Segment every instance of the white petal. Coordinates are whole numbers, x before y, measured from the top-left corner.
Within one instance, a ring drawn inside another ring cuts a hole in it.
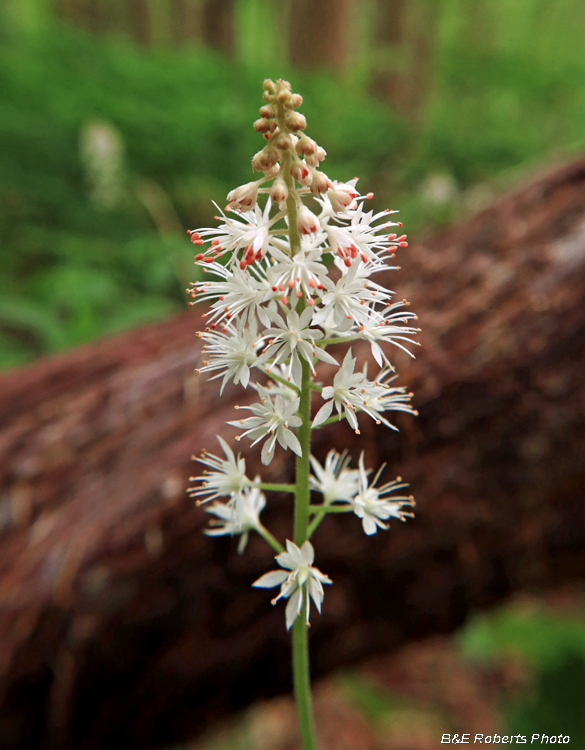
[[[339,366],[338,362],[327,352],[321,347],[317,346],[315,350],[315,354],[317,358],[325,362]]]
[[[322,588],[317,580],[313,578],[309,582],[309,588],[310,594],[319,613],[321,613],[321,605],[323,598]]]
[[[270,588],[282,584],[287,579],[289,574],[283,570],[277,570],[266,573],[252,584],[253,587],[257,587]]]
[[[374,535],[377,531],[377,526],[375,522],[372,517],[366,514],[363,518],[362,524],[366,535]]]
[[[309,540],[306,540],[300,549],[301,554],[304,562],[310,565],[314,562],[314,549],[312,545]]]
[[[286,625],[288,631],[291,628],[295,620],[300,613],[302,590],[300,586],[290,598],[287,604],[285,613],[286,615]]]
[[[261,456],[261,460],[264,465],[269,465],[274,457],[274,449],[276,438],[276,434],[273,434],[264,444],[262,449]]]
[[[327,420],[330,416],[333,408],[333,402],[334,401],[330,400],[323,405],[319,410],[316,415],[311,426],[315,427],[321,424]]]
[[[291,368],[291,376],[293,381],[297,387],[301,388],[302,384],[302,366],[296,350],[292,355]]]
[[[284,441],[286,443],[285,448],[289,447],[297,456],[302,457],[302,449],[299,441],[295,434],[285,428],[282,431],[282,435],[279,436],[279,442],[282,446]]]

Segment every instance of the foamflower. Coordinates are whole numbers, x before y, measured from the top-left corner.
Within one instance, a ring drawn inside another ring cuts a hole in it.
[[[376,488],[375,485],[385,465],[381,466],[370,485],[368,481],[368,472],[364,466],[364,455],[362,451],[359,461],[359,490],[353,500],[354,513],[362,520],[363,529],[367,535],[375,534],[378,528],[389,529],[389,524],[385,522],[393,517],[403,521],[414,516],[413,512],[402,510],[405,506],[411,508],[416,504],[412,496],[401,496],[383,497],[409,485],[402,482],[400,477],[393,481]]]
[[[305,608],[306,625],[309,625],[310,599],[312,599],[319,613],[324,596],[323,584],[328,584],[332,582],[328,577],[313,566],[314,556],[314,550],[312,544],[307,540],[300,548],[288,539],[286,545],[287,551],[276,556],[276,561],[284,570],[277,570],[266,573],[251,585],[255,587],[268,588],[280,585],[281,589],[280,594],[272,601],[272,605],[282,598],[289,598],[285,613],[287,630],[291,628],[296,618],[300,615],[304,604]]]
[[[216,436],[227,458],[223,459],[203,450],[200,457],[193,459],[210,468],[203,470],[202,476],[190,477],[188,481],[199,482],[198,486],[188,489],[189,496],[197,498],[197,505],[221,497],[228,497],[233,499],[252,484],[246,475],[246,461],[238,453],[237,457],[223,438]]]
[[[301,446],[297,437],[289,428],[298,427],[303,423],[300,417],[296,416],[299,406],[299,398],[287,402],[281,395],[276,395],[273,401],[268,392],[259,384],[257,390],[262,402],[236,408],[250,410],[255,416],[235,421],[228,422],[228,424],[238,427],[243,427],[246,431],[235,439],[238,440],[247,435],[253,440],[253,446],[264,438],[268,438],[262,448],[261,459],[263,464],[267,465],[272,461],[276,440],[285,449],[289,448],[298,455],[302,455]]]
[[[259,488],[253,486],[244,488],[232,503],[223,503],[217,502],[206,508],[207,512],[215,516],[210,522],[210,527],[203,532],[209,536],[234,535],[240,535],[240,540],[238,544],[238,553],[242,553],[246,547],[250,531],[260,529],[259,515],[266,505],[266,498]]]

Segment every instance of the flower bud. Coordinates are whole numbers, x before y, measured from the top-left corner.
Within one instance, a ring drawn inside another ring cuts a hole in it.
[[[322,147],[318,147],[315,153],[315,157],[320,161],[324,160],[326,156],[326,152]]]
[[[278,162],[278,152],[273,146],[267,146],[257,153],[252,160],[252,166],[254,170],[264,172],[272,168]]]
[[[300,160],[296,160],[291,168],[290,172],[294,179],[304,185],[307,185],[311,183],[312,179],[311,173],[304,162]]]
[[[297,226],[300,233],[305,234],[316,233],[320,226],[318,218],[305,206],[301,205],[299,208],[297,218]]]
[[[292,97],[289,91],[283,89],[278,95],[278,100],[287,108],[291,108],[292,104]]]
[[[269,105],[264,105],[260,108],[259,113],[263,118],[273,118],[277,115],[277,110],[276,106],[272,104],[267,104]]]
[[[317,170],[313,170],[312,173],[311,192],[315,194],[316,193],[326,193],[333,185],[330,179],[323,173]]]
[[[253,206],[256,204],[258,192],[258,182],[254,181],[238,187],[228,194],[227,199],[230,206],[236,206],[244,208],[248,208]]]
[[[265,79],[263,83],[263,85],[264,89],[268,91],[269,93],[274,94],[276,90],[276,87],[274,83],[271,79]]]
[[[255,130],[258,132],[265,133],[272,132],[276,127],[276,121],[262,118],[255,121],[253,125]]]
[[[283,178],[281,177],[277,177],[272,186],[270,190],[270,196],[271,200],[275,203],[280,203],[287,200],[288,194],[288,188]]]
[[[316,153],[318,146],[316,142],[312,139],[303,134],[301,134],[299,139],[295,145],[296,152],[300,155],[313,155]]]
[[[319,161],[314,155],[305,155],[304,159],[306,164],[309,166],[314,167],[318,167],[320,162]]]
[[[284,134],[280,133],[274,142],[276,147],[282,151],[291,150],[293,145],[292,141],[289,135]]]
[[[303,100],[301,95],[297,94],[293,94],[291,98],[291,101],[293,108],[297,108],[302,105]]]
[[[339,183],[328,190],[327,194],[331,202],[334,211],[339,212],[344,212],[347,207],[350,206],[358,194],[353,185],[346,183]]]
[[[295,132],[306,129],[306,119],[302,114],[293,111],[287,114],[286,120],[286,124],[291,131]]]

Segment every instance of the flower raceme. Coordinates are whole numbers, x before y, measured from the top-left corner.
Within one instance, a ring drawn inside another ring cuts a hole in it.
[[[310,431],[342,418],[358,433],[360,413],[394,430],[387,412],[400,411],[415,414],[407,388],[388,384],[396,378],[386,344],[413,354],[416,316],[375,276],[397,268],[391,264],[397,250],[408,245],[392,210],[374,211],[366,208],[373,194],[360,195],[356,178],[343,182],[330,179],[321,169],[327,152],[305,133],[306,119],[297,111],[303,100],[285,81],[264,81],[264,102],[254,128],[267,142],[252,160],[252,167],[262,176],[230,191],[225,208],[217,208],[217,226],[189,231],[201,277],[187,289],[192,305],[205,302],[202,359],[197,371],[221,379],[221,391],[230,383],[254,389],[260,400],[237,409],[251,411],[251,416],[229,421],[255,444],[262,443],[261,463],[270,464],[278,446],[294,453],[306,486],[293,485],[263,485],[260,479],[246,478],[244,458],[235,455],[224,439],[218,437],[225,459],[205,452],[197,460],[206,467],[189,493],[200,503],[214,501],[207,511],[213,516],[208,535],[240,535],[242,550],[251,532],[257,531],[274,547],[281,570],[269,572],[253,584],[258,587],[282,586],[278,599],[287,597],[286,624],[289,629],[300,614],[308,622],[311,599],[320,612],[324,584],[331,581],[313,566],[314,550],[308,538],[328,512],[351,511],[360,518],[366,535],[388,527],[389,518],[410,518],[413,498],[391,494],[407,486],[399,480],[376,487],[380,472],[370,484],[362,452],[357,469],[350,468],[350,456],[330,451],[323,466],[310,453]],[[307,527],[295,530],[295,541],[286,540],[286,551],[258,520],[266,502],[262,489],[293,492],[297,503],[307,503]],[[362,341],[371,348],[371,355],[381,369],[375,380],[369,380],[367,363],[359,369],[351,348],[343,355],[338,345]],[[316,365],[321,361],[334,373],[328,384],[318,383]],[[322,494],[322,505],[309,505],[309,491]]]

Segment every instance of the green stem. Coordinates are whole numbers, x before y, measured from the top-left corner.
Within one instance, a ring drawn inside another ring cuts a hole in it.
[[[353,506],[349,505],[330,505],[328,506],[319,505],[315,506],[309,506],[309,511],[311,514],[332,513],[342,513],[349,512],[353,511]]]
[[[295,494],[296,492],[296,485],[280,483],[267,483],[261,482],[259,483],[254,483],[254,486],[260,489],[270,491],[285,492]]]
[[[306,623],[306,611],[307,603],[305,598],[300,615],[296,619],[293,625],[292,639],[293,649],[293,673],[294,689],[302,746],[303,750],[316,750],[314,726],[312,711],[311,692],[309,669],[308,629]]]
[[[316,340],[315,343],[317,346],[324,347],[335,344],[339,344],[357,340],[361,339],[362,337],[358,335],[352,335],[348,336],[336,338]]]
[[[256,527],[257,532],[261,535],[270,546],[278,553],[284,552],[284,548],[282,546],[274,536],[261,524]]]
[[[316,426],[311,428],[313,430],[319,429],[325,426],[342,420],[342,419],[346,419],[345,414],[339,415],[337,414],[331,417],[330,417],[322,423]]]
[[[277,375],[272,372],[267,372],[268,376],[273,380],[279,382],[284,385],[295,391],[299,396],[300,392],[297,386],[296,386],[280,376]]]
[[[310,538],[328,512],[335,512],[339,513],[348,512],[354,509],[350,506],[329,506],[325,508],[322,506],[310,506],[309,510],[311,513],[315,513],[315,517],[309,525],[308,530],[308,538]]]
[[[303,420],[297,430],[297,436],[301,446],[302,455],[296,457],[296,488],[294,518],[294,542],[299,548],[308,538],[310,491],[309,478],[310,474],[311,410],[311,370],[308,362],[301,358],[302,368],[302,376],[298,416]],[[292,659],[294,691],[302,746],[303,750],[316,750],[309,667],[308,632],[306,621],[308,604],[305,598],[300,615],[294,620],[292,636]],[[282,158],[282,173],[288,189],[287,206],[289,236],[291,257],[300,252],[301,244],[297,224],[297,209],[294,181],[290,173],[291,155],[287,150]],[[284,106],[278,102],[278,119],[281,132],[287,133]],[[297,305],[297,312],[301,314],[305,306],[304,300],[300,299]]]
[[[308,528],[308,538],[310,538],[314,532],[326,515],[326,511],[322,511],[317,514],[310,524]]]
[[[294,521],[294,542],[299,548],[306,541],[308,525],[310,498],[310,462],[309,458],[310,452],[311,426],[311,391],[309,387],[311,373],[309,363],[302,359],[302,378],[300,402],[298,414],[303,423],[297,428],[297,436],[301,445],[302,455],[296,457],[296,495]]]

